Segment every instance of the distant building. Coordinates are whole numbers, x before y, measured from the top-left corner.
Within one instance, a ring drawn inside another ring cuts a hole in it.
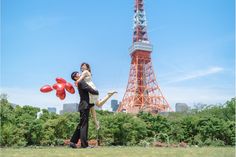
[[[48,107],[48,111],[52,113],[56,113],[56,108],[54,107]]]
[[[60,115],[63,114],[63,110],[60,110],[59,113]]]
[[[65,103],[67,104],[63,104],[63,110],[60,111],[60,115],[61,114],[68,112],[78,112],[78,108],[79,104],[77,103]]]
[[[175,111],[178,112],[187,112],[189,110],[189,106],[185,103],[176,103],[175,107]]]
[[[113,112],[117,112],[116,111],[118,108],[119,107],[118,100],[111,100],[111,107]]]

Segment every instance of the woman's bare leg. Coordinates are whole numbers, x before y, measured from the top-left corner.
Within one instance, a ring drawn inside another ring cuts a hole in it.
[[[96,112],[93,106],[92,108],[91,106],[90,110],[92,114],[97,131],[100,127],[99,124],[99,123],[96,116]]]
[[[105,104],[108,99],[113,95],[118,92],[114,91],[111,91],[113,92],[108,92],[108,94],[101,100],[96,102],[96,106],[100,107]]]

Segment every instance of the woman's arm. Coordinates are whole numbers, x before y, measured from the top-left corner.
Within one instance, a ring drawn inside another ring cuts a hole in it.
[[[86,71],[83,71],[79,79],[75,81],[75,85],[77,86],[79,82],[85,78],[85,77],[89,75],[88,73],[90,72],[88,70],[84,70]]]

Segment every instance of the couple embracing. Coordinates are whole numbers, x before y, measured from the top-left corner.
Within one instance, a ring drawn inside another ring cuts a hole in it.
[[[71,74],[71,78],[75,81],[75,85],[78,87],[78,91],[80,96],[80,101],[79,105],[78,110],[80,113],[80,119],[79,123],[76,128],[74,133],[71,138],[70,141],[69,147],[73,148],[77,148],[76,144],[80,138],[81,144],[81,148],[91,148],[88,144],[88,134],[89,120],[89,116],[90,110],[95,124],[97,129],[101,128],[99,122],[96,117],[96,112],[94,108],[95,105],[99,107],[100,107],[105,104],[105,103],[113,94],[118,93],[115,91],[109,92],[103,99],[99,101],[98,98],[99,93],[96,87],[92,81],[91,69],[89,64],[85,63],[82,63],[80,69],[81,67],[81,75],[80,73],[76,71]]]

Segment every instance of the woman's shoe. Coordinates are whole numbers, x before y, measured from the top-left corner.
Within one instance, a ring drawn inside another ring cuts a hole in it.
[[[107,93],[109,94],[107,95],[112,96],[114,94],[119,93],[116,91],[111,91]]]

